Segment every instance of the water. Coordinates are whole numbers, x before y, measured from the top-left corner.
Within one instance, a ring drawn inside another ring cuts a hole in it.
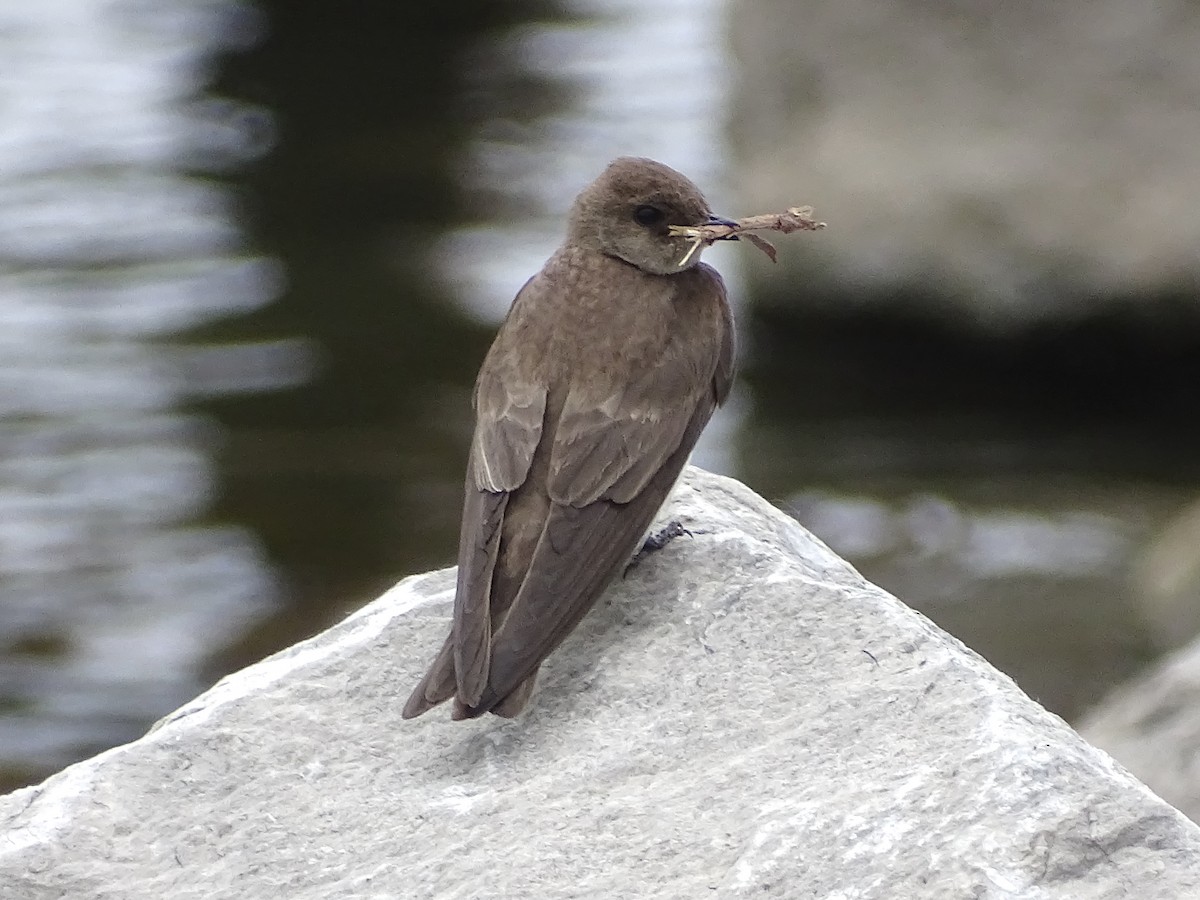
[[[236,161],[248,149],[244,137],[196,99],[204,84],[206,56],[239,26],[236,8],[208,3],[140,5],[91,2],[9,2],[0,13],[0,109],[4,109],[0,154],[0,705],[0,779],[54,769],[113,742],[197,691],[199,666],[214,645],[229,641],[278,599],[276,577],[255,536],[244,528],[200,523],[216,489],[211,453],[213,424],[185,410],[188,400],[207,391],[276,388],[304,376],[303,354],[286,345],[209,346],[200,354],[177,337],[188,328],[269,304],[278,289],[278,272],[269,260],[245,249],[224,190],[185,168]],[[219,380],[196,377],[199,361],[220,353]]]

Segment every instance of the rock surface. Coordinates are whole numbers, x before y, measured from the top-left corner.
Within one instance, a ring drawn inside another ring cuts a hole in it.
[[[1200,747],[1200,644],[1198,640],[1159,663],[1148,673],[1111,693],[1079,721],[1078,728],[1089,741],[1109,752],[1159,794],[1194,820],[1200,822],[1200,766],[1196,750]]]
[[[147,735],[0,800],[0,895],[7,900],[213,898],[735,897],[842,898],[1171,898],[1200,895],[1200,830],[966,648],[859,575],[794,522],[736,482],[690,469],[665,512],[695,531],[647,559],[610,593],[544,668],[540,689],[523,719],[452,723],[442,709],[410,723],[399,719],[403,699],[443,637],[453,584],[450,570],[412,577],[335,628],[232,676],[167,718]]]

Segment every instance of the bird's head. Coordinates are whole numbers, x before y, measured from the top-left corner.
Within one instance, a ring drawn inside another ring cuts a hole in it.
[[[684,236],[670,234],[669,226],[694,226],[714,223],[731,224],[726,220],[714,216],[700,190],[684,175],[663,164],[647,158],[621,157],[610,164],[601,175],[576,198],[570,214],[568,240],[573,245],[591,248],[623,260],[649,273],[661,275],[675,274],[694,265],[699,259],[699,252],[688,255],[694,241]]]

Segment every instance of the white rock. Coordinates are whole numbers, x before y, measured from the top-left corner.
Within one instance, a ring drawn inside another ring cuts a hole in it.
[[[666,512],[696,532],[646,560],[609,594],[544,668],[541,686],[524,718],[451,723],[442,709],[409,723],[400,719],[402,702],[444,635],[452,587],[450,570],[410,578],[339,626],[225,680],[163,721],[149,734],[0,800],[0,894],[5,900],[215,898],[730,898],[1174,898],[1200,895],[1200,830],[957,641],[868,582],[791,520],[736,482],[691,469]]]
[[[1200,819],[1200,639],[1155,665],[1149,672],[1112,692],[1081,719],[1078,728],[1087,739],[1110,753],[1162,796],[1196,821]]]

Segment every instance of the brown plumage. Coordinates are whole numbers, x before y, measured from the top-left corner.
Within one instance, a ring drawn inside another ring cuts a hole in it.
[[[540,664],[574,628],[631,557],[678,476],[705,423],[730,390],[734,361],[732,321],[723,284],[716,271],[693,258],[679,268],[691,242],[668,234],[669,225],[694,225],[716,220],[698,189],[680,173],[650,159],[620,158],[574,201],[565,243],[521,289],[480,370],[475,389],[476,427],[468,460],[452,633],[408,701],[402,714],[409,719],[452,697],[456,720],[490,712],[510,718],[526,706]]]

